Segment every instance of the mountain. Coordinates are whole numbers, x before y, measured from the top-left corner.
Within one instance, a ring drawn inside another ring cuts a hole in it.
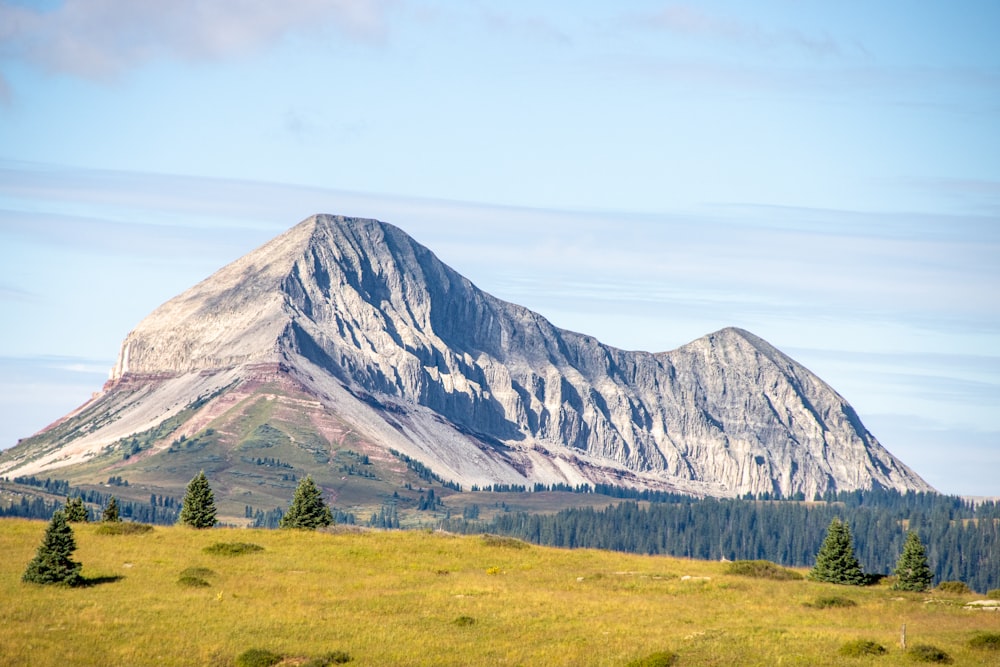
[[[92,481],[111,474],[176,488],[200,468],[212,473],[215,491],[232,500],[281,496],[291,476],[307,474],[333,481],[360,470],[352,461],[377,462],[387,471],[402,469],[406,458],[461,486],[601,483],[713,496],[767,493],[789,496],[878,487],[901,490],[932,490],[926,483],[879,444],[846,401],[818,377],[759,337],[734,327],[715,332],[667,353],[616,350],[586,335],[559,329],[535,312],[484,293],[395,226],[372,220],[318,215],[308,219],[156,309],[127,336],[105,389],[70,415],[0,455],[0,475],[65,474]]]

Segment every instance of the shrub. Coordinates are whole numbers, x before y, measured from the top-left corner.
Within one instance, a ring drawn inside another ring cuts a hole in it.
[[[96,533],[102,535],[138,535],[147,533],[153,531],[153,526],[148,524],[129,522],[105,522],[96,528]]]
[[[202,578],[197,576],[187,575],[182,574],[178,580],[178,584],[184,586],[196,588],[202,588],[210,586],[209,582]]]
[[[486,569],[486,574],[495,576],[501,574],[501,568],[497,566],[492,566]]]
[[[648,655],[642,658],[634,660],[628,663],[626,667],[668,667],[676,662],[678,656],[674,653],[667,651],[660,651]]]
[[[886,585],[891,586],[896,583],[897,579],[895,576],[876,573],[865,573],[865,586],[875,586]]]
[[[302,667],[327,667],[330,665],[343,664],[354,660],[348,653],[341,651],[333,651],[318,657],[313,658],[302,664]]]
[[[996,600],[1000,600],[1000,589],[992,589],[987,592],[986,597],[987,599]]]
[[[262,546],[253,543],[237,542],[229,543],[215,543],[203,549],[204,552],[213,555],[234,556],[257,552],[265,550]]]
[[[201,567],[190,567],[192,568],[187,568],[181,572],[181,576],[204,577],[213,576],[216,574],[212,569]]]
[[[516,538],[484,534],[482,537],[482,542],[484,546],[509,548],[516,549],[525,549],[529,547],[527,543]]]
[[[857,606],[857,602],[852,599],[839,596],[824,596],[816,599],[814,602],[804,604],[806,606],[818,609],[833,608],[847,608]]]
[[[969,647],[976,649],[983,649],[987,650],[1000,651],[1000,633],[981,632],[976,634],[969,642]]]
[[[268,650],[255,648],[245,651],[236,658],[236,663],[237,667],[270,667],[283,660],[283,656]]]
[[[964,582],[958,581],[947,581],[945,582],[941,582],[937,587],[937,591],[946,594],[961,595],[968,594],[971,592],[968,586]]]
[[[727,574],[774,580],[800,580],[804,577],[799,573],[779,566],[772,562],[764,560],[738,560],[729,564],[726,571]]]
[[[474,618],[469,616],[458,616],[453,622],[456,626],[463,627],[474,625],[476,622]]]
[[[920,644],[908,649],[907,654],[911,660],[919,662],[950,664],[953,662],[952,658],[944,651],[934,646]]]
[[[880,656],[887,653],[887,648],[871,640],[855,640],[845,643],[839,650],[840,655],[851,657]]]

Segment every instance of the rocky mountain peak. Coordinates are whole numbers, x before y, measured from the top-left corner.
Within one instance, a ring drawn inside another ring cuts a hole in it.
[[[176,408],[153,409],[150,402],[168,386],[175,406],[182,391],[225,392],[274,373],[315,399],[323,415],[334,415],[366,438],[416,458],[443,477],[463,484],[602,483],[712,495],[770,492],[785,496],[878,486],[902,490],[931,488],[891,454],[866,430],[852,407],[822,380],[759,337],[738,328],[725,328],[667,353],[628,352],[603,344],[589,336],[559,329],[538,314],[482,292],[398,228],[375,220],[319,215],[306,220],[154,310],[125,339],[106,393],[145,391],[146,414],[176,414]],[[77,448],[98,447],[127,430],[128,419],[111,430],[91,429]],[[120,407],[121,415],[138,414],[138,408]]]

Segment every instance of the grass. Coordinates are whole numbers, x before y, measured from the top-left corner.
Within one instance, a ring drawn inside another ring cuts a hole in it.
[[[879,666],[915,664],[898,646],[901,625],[906,623],[908,644],[938,647],[960,665],[986,665],[997,653],[969,646],[975,635],[997,631],[995,614],[967,612],[950,596],[899,593],[882,586],[855,588],[800,580],[778,581],[726,574],[728,564],[587,550],[566,550],[532,546],[506,548],[481,537],[414,531],[336,533],[159,527],[146,534],[103,537],[92,524],[73,526],[85,578],[107,582],[82,588],[27,586],[19,579],[41,540],[47,522],[3,518],[0,529],[0,666],[94,664],[235,666],[238,657],[253,649],[280,656],[286,665],[320,664],[350,657],[350,665],[584,665],[621,667],[676,655],[675,665],[858,665],[877,658],[845,658],[839,648],[860,637],[888,648]],[[257,544],[264,549],[245,557],[223,558],[204,553],[207,546],[240,543]],[[803,603],[844,594],[856,602],[856,607],[806,610]],[[178,585],[179,575],[208,581],[208,587]]]

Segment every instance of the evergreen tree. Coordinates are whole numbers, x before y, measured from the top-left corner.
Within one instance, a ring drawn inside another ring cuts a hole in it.
[[[815,564],[807,577],[811,580],[838,584],[855,585],[863,585],[867,580],[855,555],[849,526],[836,517],[829,525],[826,537],[817,555]]]
[[[28,583],[78,585],[83,581],[80,571],[83,565],[73,561],[70,557],[76,546],[72,530],[63,511],[59,510],[55,512],[34,558],[29,564],[22,577],[23,581]]]
[[[279,524],[280,528],[289,528],[314,529],[333,523],[333,518],[330,510],[324,502],[320,491],[308,475],[299,483],[288,511],[282,518]]]
[[[914,591],[921,592],[929,589],[933,579],[933,575],[929,567],[925,549],[919,537],[915,531],[909,531],[900,557],[895,569],[897,580],[891,587],[896,590]]]
[[[213,527],[216,522],[216,508],[213,494],[205,474],[202,470],[196,477],[191,480],[187,488],[179,518],[180,522],[199,529]]]
[[[85,523],[89,521],[89,514],[81,497],[71,498],[67,497],[65,509],[65,514],[67,522],[76,523],[78,522]]]
[[[102,522],[119,522],[121,521],[119,513],[118,503],[113,495],[110,499],[108,504],[105,508],[102,515]]]

